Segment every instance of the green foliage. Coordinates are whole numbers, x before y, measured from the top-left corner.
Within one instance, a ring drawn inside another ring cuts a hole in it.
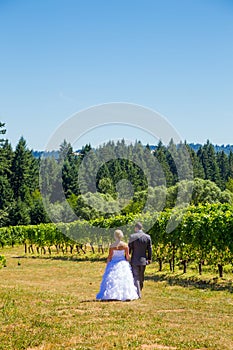
[[[207,143],[202,147],[198,150],[197,154],[200,160],[204,170],[206,180],[210,180],[214,182],[219,186],[221,187],[220,169],[217,162],[217,157],[215,152],[214,147],[208,140]]]
[[[173,213],[172,220],[178,220],[178,225],[170,234],[167,230],[167,224],[171,217],[171,211],[168,211],[160,213],[158,219],[150,231],[155,248],[157,258],[169,262],[175,255],[177,259],[195,261],[198,263],[205,261],[211,264],[217,264],[224,265],[232,262],[233,254],[233,207],[229,204],[221,204],[209,204],[194,206],[189,206],[187,210],[183,211],[181,209],[176,212],[175,217]]]
[[[228,178],[228,181],[226,183],[226,189],[230,191],[232,194],[233,192],[233,178]]]
[[[90,144],[85,146],[79,154],[73,151],[72,147],[66,140],[61,144],[58,159],[49,157],[38,160],[34,158],[32,150],[29,150],[23,137],[19,141],[14,152],[8,141],[4,136],[6,132],[4,123],[0,123],[0,227],[11,225],[21,225],[47,223],[51,220],[57,222],[71,222],[77,219],[92,220],[103,217],[105,219],[121,215],[130,216],[148,212],[152,214],[159,211],[187,205],[193,187],[193,193],[190,201],[193,205],[212,203],[233,203],[233,153],[215,152],[214,147],[209,141],[204,145],[200,147],[197,153],[185,143],[175,144],[172,139],[167,147],[160,142],[152,153],[148,144],[145,148],[140,142],[127,145],[123,139],[115,143],[110,141],[96,149],[92,149]],[[39,191],[39,170],[43,182]],[[191,158],[187,157],[187,151]],[[192,170],[194,177],[192,181]],[[190,167],[190,158],[192,163]]]
[[[0,256],[0,270],[2,267],[6,267],[6,260],[5,256],[1,255]]]
[[[12,162],[12,166],[11,170],[14,175],[11,179],[12,187],[16,200],[20,199],[26,203],[30,197],[30,193],[34,191],[39,186],[38,179],[38,169],[36,159],[33,157],[32,152],[27,149],[26,142],[22,137],[17,145]]]
[[[49,223],[50,221],[50,219],[46,210],[45,209],[41,194],[39,191],[40,190],[36,190],[32,193],[31,197],[30,212],[29,210],[30,216],[30,223],[33,225],[41,223]]]
[[[6,133],[6,129],[4,129],[5,125],[5,123],[0,122],[0,135],[4,135]],[[3,144],[5,140],[1,138],[0,141],[0,146],[2,146],[2,144]]]
[[[116,195],[113,183],[110,177],[104,177],[100,179],[98,186],[101,193],[108,194],[112,196],[113,197],[117,196]]]
[[[209,180],[195,179],[194,183],[194,187],[192,197],[192,204],[197,205],[200,203],[204,204],[207,203],[217,203],[215,202],[223,203],[227,203],[225,202],[232,204],[233,202],[233,197],[229,191],[221,191],[221,189],[213,182]]]
[[[190,206],[186,209],[176,209],[176,211],[169,209],[163,212],[138,214],[136,215],[119,215],[106,219],[102,217],[91,221],[79,220],[68,223],[31,225],[23,226],[13,226],[0,228],[0,243],[2,246],[26,243],[29,245],[36,245],[38,248],[55,246],[59,245],[64,247],[73,246],[78,243],[109,243],[113,238],[113,232],[116,227],[123,227],[126,240],[132,232],[136,221],[142,221],[146,230],[150,233],[154,247],[154,256],[163,261],[169,262],[173,261],[173,268],[175,259],[183,261],[195,261],[199,263],[206,261],[207,263],[224,265],[232,262],[233,254],[233,207],[229,204],[224,204],[216,203],[194,206]],[[171,232],[169,226],[174,228]]]
[[[9,216],[10,214],[10,224],[13,225],[26,225],[30,224],[31,219],[30,218],[30,207],[23,201],[19,198],[18,199],[18,200],[14,202],[10,210]]]

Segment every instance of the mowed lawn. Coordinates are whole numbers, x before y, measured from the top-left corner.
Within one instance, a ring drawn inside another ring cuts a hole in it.
[[[216,350],[233,349],[233,300],[231,275],[227,275],[225,280],[219,280],[220,288],[215,287],[214,283],[200,285],[195,281],[189,285],[184,281],[192,275],[182,276],[181,271],[174,274],[157,272],[158,267],[156,263],[147,267],[145,285],[142,299],[130,302],[97,302],[94,297],[98,291],[105,265],[105,261],[78,261],[61,257],[55,259],[30,257],[23,257],[23,247],[0,249],[0,255],[4,254],[7,259],[7,267],[0,269],[0,350],[25,349],[29,350],[92,349],[211,349]]]

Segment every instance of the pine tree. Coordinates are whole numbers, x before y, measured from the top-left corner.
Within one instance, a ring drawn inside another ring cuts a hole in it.
[[[58,163],[56,159],[55,158],[51,156],[51,157],[42,158],[40,164],[40,187],[43,198],[45,198],[51,202],[52,204],[60,199],[60,194],[58,189],[60,189],[61,181],[61,170],[62,164]]]
[[[14,196],[10,181],[11,173],[10,169],[12,161],[13,153],[11,146],[7,140],[1,138],[0,141],[0,211],[1,213],[0,226],[8,225],[10,221],[9,216],[9,212],[13,204],[14,200]],[[3,128],[5,124],[0,122],[0,134],[3,135],[6,133],[6,129]]]
[[[233,153],[231,149],[228,157],[229,167],[229,172],[228,177],[233,179]]]
[[[201,163],[200,159],[197,155],[195,151],[187,144],[186,143],[186,147],[190,155],[190,156],[192,162],[193,170],[193,177],[195,178],[199,178],[204,179],[205,177],[205,175],[202,163]]]
[[[5,174],[6,164],[6,155],[4,149],[5,141],[6,143],[5,139],[1,138],[0,139],[0,175],[1,175]],[[6,129],[4,129],[5,124],[0,122],[0,137],[6,133]]]
[[[5,123],[0,122],[0,135],[4,135],[6,133],[6,129],[3,127],[5,127]],[[5,139],[2,139],[1,137],[0,142],[0,146],[1,146],[3,142],[4,144]]]
[[[12,172],[11,182],[13,191],[14,191],[14,195],[16,200],[21,199],[21,201],[26,202],[30,198],[30,194],[38,187],[38,164],[33,156],[32,151],[28,150],[25,139],[21,137],[17,145],[12,162],[11,172]]]
[[[203,166],[203,167],[205,174],[205,178],[206,180],[210,180],[214,182],[219,186],[221,186],[221,182],[219,168],[217,163],[217,159],[214,147],[208,140],[207,143],[198,150],[197,154]]]
[[[178,155],[177,148],[173,140],[174,139],[171,139],[167,148],[166,153],[166,160],[169,166],[169,168],[170,170],[173,175],[173,184],[174,184],[179,180],[178,175],[177,167],[178,163]]]
[[[39,191],[40,190],[36,190],[32,195],[30,208],[30,212],[29,210],[31,224],[47,223],[51,221],[50,220],[43,204],[42,197]]]
[[[59,157],[58,159],[59,163],[63,163],[65,159],[69,158],[73,153],[73,150],[71,145],[72,144],[68,143],[65,139],[60,146],[59,151]]]
[[[10,211],[9,218],[10,216],[10,225],[14,226],[15,225],[26,225],[30,224],[31,221],[30,216],[30,208],[26,203],[22,201],[20,197],[19,196],[16,202],[15,202]]]
[[[225,184],[229,176],[230,169],[229,165],[229,161],[227,156],[225,152],[224,151],[220,151],[222,152],[217,153],[217,162],[219,169],[221,182],[220,187],[221,189],[225,189]]]
[[[13,191],[11,187],[10,183],[7,177],[0,175],[0,209],[4,211],[8,212],[10,207],[11,207],[14,200],[14,196]]]
[[[80,192],[78,181],[78,174],[80,163],[81,158],[75,154],[71,145],[71,144],[65,141],[61,144],[59,154],[59,163],[62,167],[62,183],[63,187],[66,197],[69,197],[72,193],[79,196]]]
[[[166,181],[166,185],[169,187],[174,183],[174,179],[172,171],[170,169],[167,159],[167,151],[166,147],[162,144],[162,141],[159,141],[158,145],[154,153],[154,155],[157,159],[163,170]],[[163,183],[164,182],[159,183],[162,185]]]
[[[80,154],[80,159],[82,160],[92,149],[90,142],[88,145],[87,143],[84,147],[83,146],[81,151]]]

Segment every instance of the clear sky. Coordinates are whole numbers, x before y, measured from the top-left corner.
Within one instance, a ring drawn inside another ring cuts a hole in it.
[[[139,104],[157,111],[166,117],[184,139],[189,142],[202,143],[208,139],[215,144],[233,144],[233,0],[227,0],[36,0],[0,0],[0,121],[6,123],[7,137],[14,147],[23,134],[29,147],[38,150],[43,149],[52,133],[63,121],[76,112],[94,105],[109,102],[127,102]],[[96,143],[93,134],[87,142]]]

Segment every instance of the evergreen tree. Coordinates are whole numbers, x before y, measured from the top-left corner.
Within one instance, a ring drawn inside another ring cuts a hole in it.
[[[229,160],[225,152],[224,151],[220,151],[222,152],[217,153],[217,163],[219,168],[220,176],[220,188],[224,189],[225,188],[225,184],[229,176],[230,169],[229,164]]]
[[[50,220],[43,204],[42,197],[38,189],[32,193],[30,209],[29,211],[30,217],[30,221],[33,225],[41,223],[46,223],[50,222]]]
[[[190,156],[186,146],[186,142],[184,143],[180,142],[177,146],[177,157],[176,162],[178,177],[179,181],[186,180],[192,180],[193,178],[193,168]]]
[[[229,167],[229,172],[228,177],[233,179],[233,153],[231,149],[228,157]]]
[[[177,148],[173,140],[174,139],[171,139],[166,150],[166,160],[173,175],[173,184],[174,184],[179,180],[178,175],[177,169],[178,161],[178,155]]]
[[[167,160],[168,155],[166,147],[162,144],[162,141],[159,141],[158,145],[154,153],[154,155],[157,159],[163,170],[165,178],[166,178],[166,184],[169,188],[174,182],[174,179],[172,171],[171,172],[170,167]],[[164,184],[161,181],[160,185]]]
[[[206,144],[198,150],[197,154],[203,166],[203,167],[205,174],[205,178],[206,180],[210,180],[214,182],[219,186],[221,186],[221,182],[219,168],[217,163],[217,159],[214,147],[208,140]]]
[[[54,157],[49,157],[41,159],[40,166],[40,186],[43,197],[50,201],[52,204],[60,199],[60,194],[58,189],[60,189],[61,179],[61,170],[62,164],[58,163]]]
[[[10,171],[13,153],[11,146],[7,140],[1,138],[0,141],[0,226],[8,225],[10,221],[9,216],[9,212],[14,202],[14,195],[12,190],[10,181],[11,171]],[[0,134],[5,135],[7,129],[3,129],[5,124],[0,122]]]
[[[15,225],[26,225],[30,224],[31,221],[30,216],[30,208],[26,203],[22,201],[20,197],[18,197],[17,201],[15,201],[13,206],[12,206],[9,214],[10,220],[10,225],[14,226]]]
[[[2,169],[1,174],[5,176],[7,176],[8,179],[10,179],[12,175],[11,170],[14,153],[11,145],[8,140],[5,140],[4,144],[0,148],[0,164],[2,165]],[[0,167],[1,169],[1,165]]]
[[[193,170],[193,177],[195,178],[199,178],[204,179],[205,177],[205,175],[202,163],[201,163],[200,159],[197,155],[195,151],[187,144],[186,143],[186,147],[188,151],[192,162]]]
[[[59,155],[59,163],[61,164],[62,168],[62,183],[63,187],[66,197],[69,197],[72,193],[76,195],[80,194],[80,191],[78,181],[78,174],[80,162],[81,158],[77,156],[74,152],[72,147],[71,144],[64,141],[62,145],[61,143]]]
[[[166,180],[164,172],[162,167],[158,160],[151,151],[149,146],[144,148],[144,154],[143,156],[145,161],[145,165],[146,165],[145,169],[142,169],[145,176],[147,180],[148,186],[153,187],[164,185],[166,185]]]
[[[80,159],[82,160],[92,149],[90,142],[88,145],[87,143],[84,147],[83,146],[81,151],[80,154]]]
[[[8,168],[7,164],[7,160],[6,153],[4,147],[5,147],[6,141],[1,135],[4,135],[6,133],[6,129],[4,128],[5,124],[0,122],[0,171],[0,175],[5,175],[7,172]]]
[[[7,177],[0,175],[0,209],[5,210],[9,208],[14,200],[14,194],[9,181]]]
[[[97,189],[97,179],[98,169],[100,169],[102,163],[98,156],[98,155],[94,150],[90,150],[88,153],[83,159],[79,168],[79,185],[80,191],[81,193],[85,193],[90,192],[95,193]]]
[[[5,123],[0,122],[0,135],[4,135],[6,133],[6,129],[3,127],[5,127]],[[0,145],[1,147],[3,142],[4,144],[5,139],[0,138]]]
[[[28,150],[27,145],[26,147],[26,142],[22,136],[17,144],[12,163],[11,171],[12,173],[11,181],[13,192],[14,190],[14,195],[16,200],[20,199],[26,203],[29,198],[31,193],[38,187],[38,164],[33,156],[32,151]]]
[[[60,146],[59,151],[59,156],[58,161],[61,163],[63,163],[65,159],[69,158],[73,153],[73,150],[71,145],[72,144],[68,143],[65,139]]]

